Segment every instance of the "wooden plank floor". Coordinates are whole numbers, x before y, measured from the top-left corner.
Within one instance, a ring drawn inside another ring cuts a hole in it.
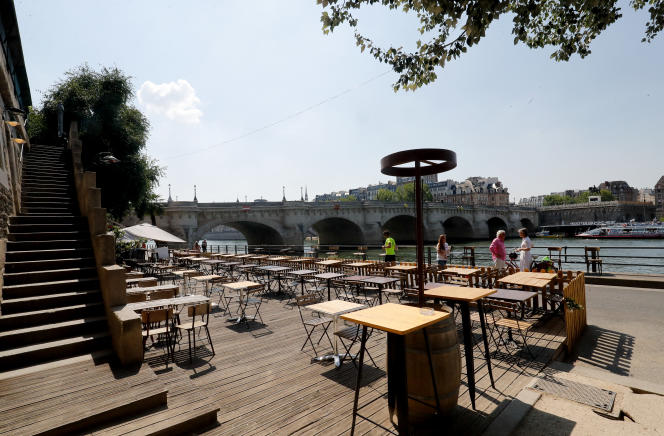
[[[198,345],[193,363],[189,363],[186,337],[176,349],[176,363],[164,364],[162,349],[147,351],[146,361],[169,389],[169,404],[185,405],[190,402],[207,402],[220,408],[218,426],[204,433],[208,435],[254,435],[277,434],[328,435],[349,434],[356,372],[350,361],[337,370],[331,363],[312,363],[313,352],[310,347],[299,350],[306,337],[297,308],[276,299],[266,299],[261,309],[264,325],[253,323],[249,327],[232,325],[222,313],[211,317],[211,333],[216,355],[212,357],[209,345]],[[466,380],[463,374],[459,402],[455,413],[443,423],[418,430],[418,434],[440,434],[440,424],[450,430],[450,434],[480,435],[491,421],[526,384],[545,366],[564,339],[564,327],[560,318],[552,318],[534,328],[529,344],[536,355],[535,361],[506,356],[493,360],[493,370],[496,388],[491,387],[486,366],[479,347],[474,348],[476,366],[477,408],[472,411]],[[361,412],[391,429],[387,408],[385,366],[385,335],[377,331],[370,339],[369,350],[377,364],[376,368],[366,358],[360,404],[370,403]],[[386,434],[385,430],[366,421],[359,421],[356,434]],[[327,352],[330,344],[321,343],[318,352]],[[473,332],[479,334],[478,325]],[[190,397],[195,390],[198,396]]]
[[[166,396],[164,385],[147,365],[127,370],[114,368],[105,363],[96,365],[91,358],[80,362],[59,366],[48,367],[36,372],[0,380],[0,434],[15,435],[30,435],[40,433],[81,420],[98,421],[97,416],[103,417],[107,412],[125,404],[134,402],[140,398],[155,395],[165,400]]]

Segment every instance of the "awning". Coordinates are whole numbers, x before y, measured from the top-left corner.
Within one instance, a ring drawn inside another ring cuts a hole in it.
[[[184,243],[187,242],[157,227],[147,223],[143,223],[122,229],[128,236],[162,242],[179,243]]]

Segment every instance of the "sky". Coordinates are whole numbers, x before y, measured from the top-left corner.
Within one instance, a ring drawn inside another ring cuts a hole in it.
[[[207,0],[183,2],[172,0],[116,0],[109,2],[82,0],[15,0],[16,8],[33,105],[39,106],[43,93],[71,69],[84,63],[96,68],[115,65],[131,76],[137,94],[133,103],[147,116],[152,126],[146,152],[167,169],[156,192],[165,200],[170,183],[173,199],[192,200],[196,184],[198,201],[281,200],[284,186],[287,200],[299,200],[301,187],[306,186],[310,196],[388,181],[380,171],[380,159],[391,152],[412,148],[447,148],[457,152],[457,168],[438,177],[459,180],[472,176],[498,176],[510,191],[510,200],[569,189],[583,189],[606,180],[625,180],[634,187],[652,187],[664,173],[664,79],[664,34],[651,43],[642,43],[647,16],[624,6],[623,17],[594,41],[591,56],[558,63],[550,59],[552,48],[537,50],[513,44],[510,18],[506,16],[491,25],[484,40],[439,72],[437,82],[413,92],[392,91],[398,75],[356,47],[352,31],[346,26],[324,36],[320,24],[321,7],[313,0]],[[415,17],[373,6],[359,14],[361,31],[384,45],[411,47],[418,37]]]

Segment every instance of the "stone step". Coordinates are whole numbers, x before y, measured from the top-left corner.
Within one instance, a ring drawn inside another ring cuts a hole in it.
[[[98,302],[102,300],[101,293],[97,290],[68,292],[22,298],[5,299],[2,303],[2,313],[7,315],[45,310],[54,308],[71,306],[93,302]]]
[[[97,332],[53,341],[0,351],[0,371],[5,371],[36,364],[57,360],[87,353],[104,348],[107,348],[110,344],[110,337],[108,332]]]
[[[63,248],[59,249],[34,250],[20,251],[7,251],[6,256],[7,262],[31,262],[43,260],[57,260],[65,258],[88,257],[92,257],[94,252],[89,248]]]
[[[71,184],[58,185],[54,184],[38,185],[40,184],[30,184],[22,183],[22,192],[26,193],[41,192],[52,192],[73,193],[73,185]]]
[[[87,266],[85,267],[80,267],[60,269],[33,271],[27,271],[4,274],[4,284],[3,288],[16,285],[58,281],[96,276],[97,271],[95,266]]]
[[[64,249],[71,248],[88,248],[91,240],[87,239],[66,239],[43,241],[7,241],[7,251],[19,251],[42,250]]]
[[[66,198],[70,200],[74,198],[74,194],[71,190],[65,189],[42,190],[38,190],[22,190],[22,201],[37,198]]]
[[[31,283],[8,285],[3,286],[3,299],[6,300],[14,298],[25,298],[33,296],[48,295],[59,293],[84,290],[93,290],[98,289],[99,283],[96,274],[96,269],[92,269],[91,273],[94,272],[94,276],[44,282]]]
[[[39,216],[11,216],[9,219],[10,226],[12,224],[64,224],[83,223],[87,223],[86,218],[78,216],[74,217],[52,216],[47,216],[41,215]]]
[[[104,332],[107,328],[106,316],[97,316],[93,317],[83,318],[36,326],[19,329],[0,332],[0,350],[6,350],[23,346],[47,342],[64,338],[78,336],[94,332]]]
[[[77,257],[34,260],[30,260],[12,261],[8,259],[5,264],[5,273],[12,273],[61,269],[87,267],[95,267],[95,258],[90,256],[91,257]]]
[[[23,167],[23,177],[40,176],[58,176],[69,177],[71,174],[70,170],[63,165],[61,167],[49,165],[44,165],[37,167]]]
[[[38,311],[24,312],[14,314],[0,315],[0,331],[12,330],[46,324],[94,316],[100,316],[104,314],[104,307],[102,302],[91,302],[89,303],[55,308]]]
[[[28,224],[9,224],[9,233],[24,234],[34,232],[40,233],[49,232],[53,233],[70,232],[88,232],[87,223],[81,222],[76,223],[50,223]]]
[[[79,230],[75,231],[61,231],[21,233],[10,233],[7,235],[9,241],[47,241],[60,240],[83,239],[89,238],[89,233],[86,231]]]
[[[74,211],[73,207],[68,207],[57,208],[53,207],[47,208],[31,208],[23,207],[21,213],[22,214],[31,215],[29,214],[52,215],[56,214],[63,215],[72,215]]]

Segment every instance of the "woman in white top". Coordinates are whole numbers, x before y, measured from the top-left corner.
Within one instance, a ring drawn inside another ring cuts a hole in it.
[[[532,255],[531,250],[533,246],[532,242],[528,236],[526,227],[519,230],[519,234],[522,239],[522,242],[520,248],[517,248],[516,251],[520,252],[520,270],[523,271],[530,268],[532,261]]]
[[[446,235],[442,233],[439,237],[438,243],[436,247],[437,253],[437,262],[440,267],[445,268],[450,252],[450,246],[446,242]]]

